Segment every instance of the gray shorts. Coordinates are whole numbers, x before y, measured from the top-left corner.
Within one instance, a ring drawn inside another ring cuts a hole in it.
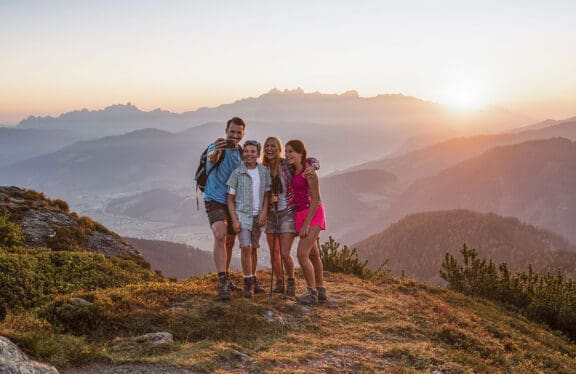
[[[240,248],[245,247],[259,248],[261,244],[259,244],[262,231],[262,227],[258,225],[258,216],[253,216],[252,230],[243,229],[238,233],[238,237],[239,243]]]
[[[290,213],[287,208],[278,212],[278,218],[276,221],[276,215],[275,211],[271,208],[268,215],[266,227],[266,232],[270,234],[279,233],[296,233],[295,220],[294,213]]]

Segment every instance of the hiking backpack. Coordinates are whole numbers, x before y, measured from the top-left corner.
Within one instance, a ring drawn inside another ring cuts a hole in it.
[[[226,152],[224,152],[217,162],[213,166],[210,171],[206,172],[207,164],[208,152],[208,148],[206,148],[200,157],[199,164],[197,168],[195,176],[196,186],[196,190],[200,189],[200,191],[204,193],[209,174],[217,168],[221,163],[224,159]]]

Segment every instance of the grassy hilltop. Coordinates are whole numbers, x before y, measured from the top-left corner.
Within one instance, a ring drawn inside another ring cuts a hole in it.
[[[383,372],[401,373],[440,371],[444,373],[483,372],[576,372],[576,345],[560,333],[528,320],[517,310],[480,299],[474,299],[455,292],[392,276],[366,277],[359,266],[340,267],[365,278],[326,271],[326,282],[330,299],[328,304],[311,307],[301,306],[275,295],[269,304],[267,296],[258,296],[249,301],[236,294],[230,302],[215,301],[216,274],[210,274],[181,281],[170,280],[149,270],[149,266],[113,233],[67,211],[67,207],[38,196],[32,200],[14,194],[18,190],[4,190],[2,219],[0,223],[0,248],[1,266],[0,303],[3,307],[0,323],[0,334],[9,338],[35,359],[51,363],[65,373],[71,368],[97,364],[107,368],[123,365],[144,364],[151,368],[187,368],[195,372]],[[146,339],[144,334],[170,332],[174,341],[157,342]],[[107,253],[98,253],[99,242],[108,243]],[[269,273],[264,270],[258,274],[263,281],[268,281]],[[304,291],[304,281],[298,275],[299,292]],[[337,269],[333,262],[326,261],[327,268]]]
[[[230,303],[214,302],[215,275],[178,282],[147,283],[62,296],[38,309],[21,314],[9,315],[0,326],[0,333],[12,339],[36,358],[49,361],[59,367],[74,366],[96,361],[118,364],[141,363],[187,367],[202,372],[256,372],[365,371],[414,372],[439,370],[445,373],[472,372],[574,372],[576,368],[576,346],[560,335],[527,320],[515,312],[486,301],[472,299],[457,293],[427,286],[413,281],[394,278],[377,283],[342,274],[327,274],[331,302],[325,306],[303,307],[277,297],[269,304],[266,295],[247,300],[237,296]],[[158,331],[172,332],[175,342],[162,344],[138,343],[134,338],[143,334]],[[88,301],[87,305],[74,305],[75,296]]]

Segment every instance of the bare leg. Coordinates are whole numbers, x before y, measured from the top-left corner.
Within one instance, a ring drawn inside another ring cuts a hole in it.
[[[306,281],[307,285],[312,288],[316,288],[316,278],[313,265],[310,259],[310,255],[314,247],[315,243],[320,231],[320,226],[315,226],[310,229],[309,234],[305,237],[300,239],[298,246],[297,252],[297,256]]]
[[[310,254],[310,259],[314,268],[315,277],[316,283],[316,287],[323,286],[323,265],[318,246],[318,241],[315,241],[314,246]]]
[[[213,255],[216,268],[218,273],[226,272],[227,268],[226,264],[227,262],[227,253],[225,244],[227,237],[227,223],[224,221],[216,221],[211,226],[214,238]]]
[[[234,234],[227,234],[226,239],[226,272],[228,272],[230,267],[231,260],[233,253],[233,249],[235,241],[236,235]]]
[[[251,248],[251,265],[252,275],[256,275],[257,263],[258,258],[257,257],[257,248]]]
[[[252,261],[251,257],[252,253],[252,249],[251,246],[247,246],[249,247],[242,247],[241,250],[241,259],[243,274],[246,278],[246,276],[251,276],[252,274]]]
[[[280,242],[278,238],[278,234],[271,234],[267,233],[266,235],[272,263],[272,266],[277,279],[281,279],[282,269],[281,270],[280,248]]]
[[[293,242],[295,238],[295,234],[291,233],[281,233],[280,236],[280,246],[282,253],[282,258],[284,263],[284,267],[286,271],[287,278],[294,278],[294,263],[293,259],[291,255],[291,249]]]

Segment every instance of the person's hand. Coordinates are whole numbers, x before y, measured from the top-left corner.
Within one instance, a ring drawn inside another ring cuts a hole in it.
[[[239,222],[238,221],[234,221],[233,224],[233,229],[235,233],[240,233],[241,229],[241,226]]]
[[[265,212],[263,212],[259,215],[258,220],[259,227],[260,226],[264,226],[265,225],[267,220],[267,216]]]
[[[272,204],[276,204],[277,202],[278,204],[279,198],[277,194],[271,194],[270,197],[270,203]]]
[[[223,138],[219,138],[214,142],[215,144],[215,151],[217,151],[219,152],[225,149],[226,147],[226,140]]]
[[[299,232],[299,234],[300,238],[304,238],[309,234],[310,228],[310,224],[308,223],[304,223]]]
[[[313,165],[309,165],[304,171],[304,176],[307,177],[307,178],[312,176],[317,173],[316,169]]]

